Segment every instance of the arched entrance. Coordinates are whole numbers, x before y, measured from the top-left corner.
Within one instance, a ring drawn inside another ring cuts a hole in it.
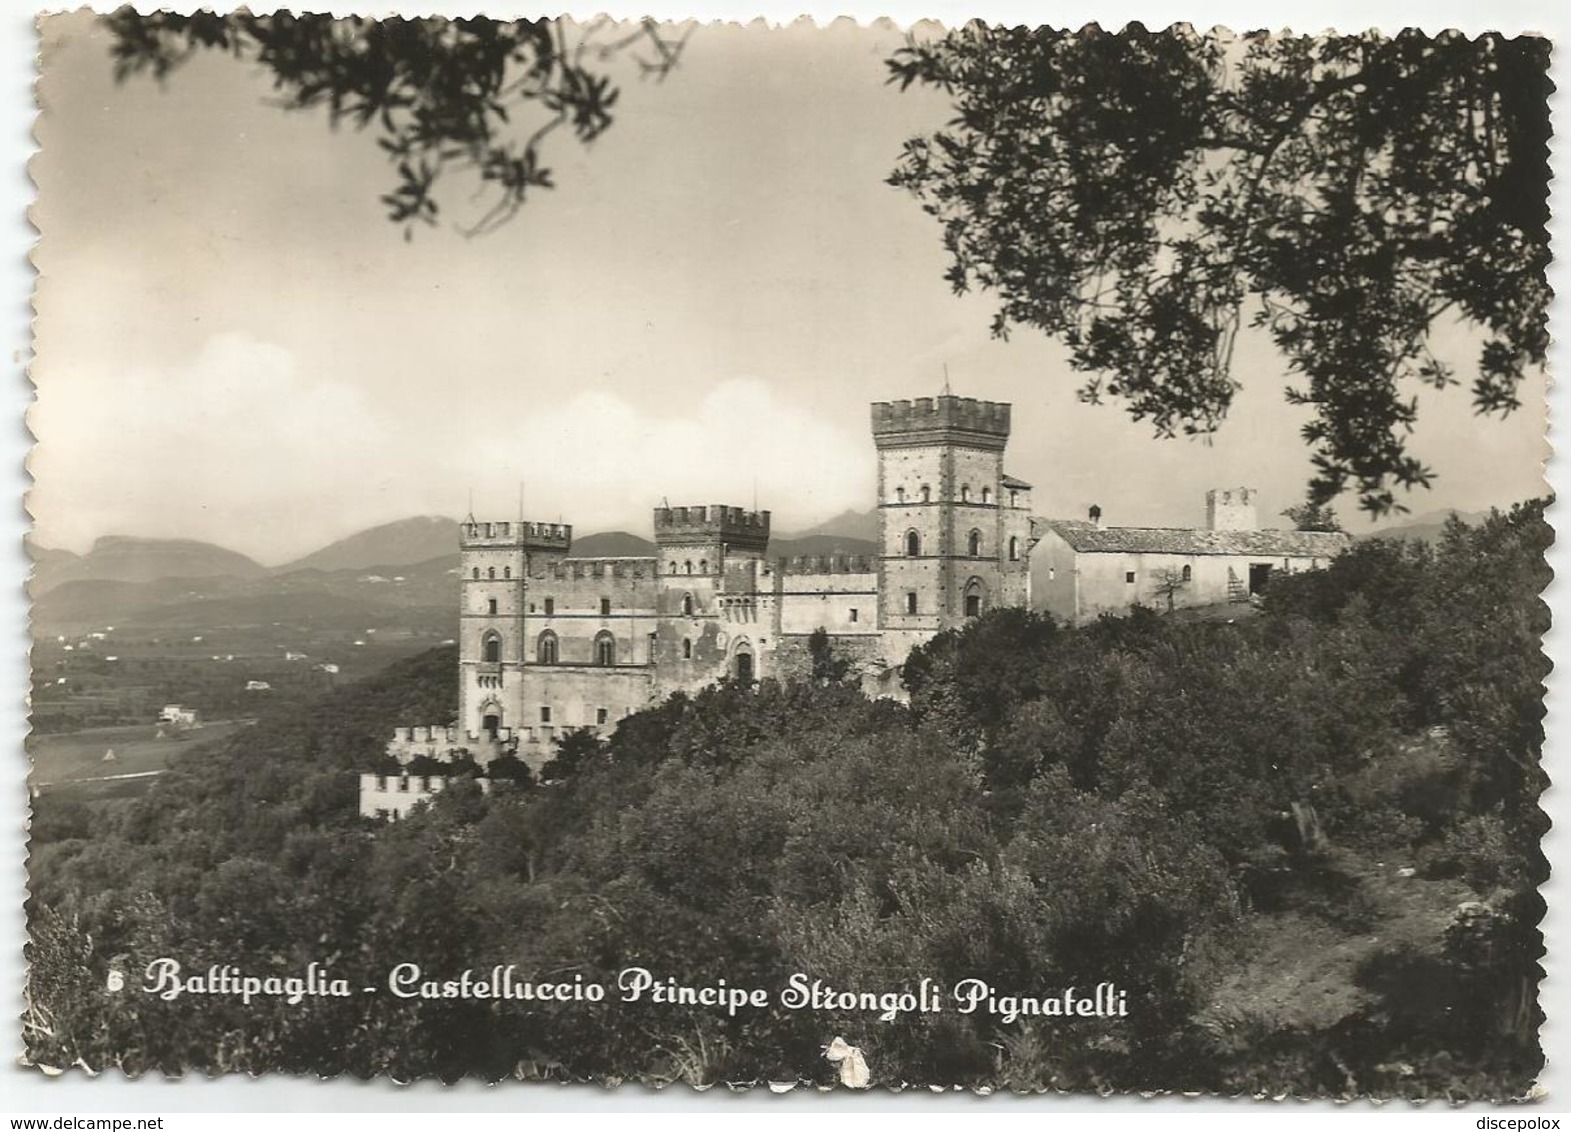
[[[755,675],[754,657],[750,644],[744,641],[738,644],[733,655],[732,674],[735,680],[740,683],[750,683],[754,681]]]
[[[493,699],[485,702],[481,708],[481,733],[492,739],[496,739],[501,728],[503,715],[501,705]]]
[[[986,587],[980,578],[972,577],[967,583],[964,590],[964,613],[967,618],[979,617],[986,608]]]

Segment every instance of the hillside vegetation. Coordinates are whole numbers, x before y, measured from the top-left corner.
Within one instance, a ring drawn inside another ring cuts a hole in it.
[[[375,768],[390,727],[453,714],[453,652],[439,649],[185,758],[143,798],[98,815],[44,808],[34,828],[29,1057],[45,1065],[145,1070],[342,1072],[416,1077],[630,1078],[703,1083],[834,1078],[820,1051],[837,1034],[862,1049],[875,1080],[1031,1089],[1162,1089],[1500,1098],[1524,1094],[1538,1072],[1541,773],[1547,526],[1537,503],[1468,527],[1453,522],[1438,543],[1362,542],[1324,572],[1276,580],[1261,615],[1232,625],[1141,613],[1072,631],[1023,611],[997,611],[915,653],[905,669],[911,705],[865,700],[823,652],[815,681],[681,695],[625,720],[608,745],[572,738],[543,785],[480,790],[462,776],[429,808],[389,826],[356,817],[354,771]],[[888,991],[983,977],[1002,993],[1036,997],[1111,981],[1128,994],[1127,1018],[919,1014],[699,1007],[417,999],[358,993],[404,961],[440,978],[516,963],[519,979],[608,983],[633,965],[686,984],[778,988],[797,970],[847,991]],[[316,961],[357,989],[351,998],[162,1000],[139,991],[141,970],[163,955],[196,972],[231,963],[251,973],[301,975]]]

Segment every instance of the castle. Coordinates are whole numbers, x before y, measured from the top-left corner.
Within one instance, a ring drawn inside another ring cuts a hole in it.
[[[485,765],[506,753],[538,769],[554,756],[554,739],[570,729],[612,730],[621,718],[674,692],[694,690],[719,680],[791,679],[811,672],[810,637],[821,628],[872,695],[901,695],[900,668],[913,648],[995,606],[1032,607],[1032,550],[1045,537],[1036,604],[1070,622],[1152,601],[1164,587],[1170,605],[1248,599],[1272,571],[1316,567],[1344,547],[1347,536],[1256,530],[1252,491],[1210,493],[1207,530],[1102,527],[1097,507],[1090,523],[1033,519],[1029,484],[1005,473],[1004,455],[1010,432],[1010,405],[948,395],[871,405],[871,431],[877,455],[877,555],[770,559],[770,513],[720,504],[654,509],[655,556],[575,559],[567,524],[469,520],[461,527],[460,713],[456,724],[399,728],[386,749],[401,765],[423,755],[445,762],[465,755]],[[360,810],[369,816],[397,816],[441,787],[440,779],[363,775]],[[1231,585],[1244,572],[1249,589]]]
[[[725,675],[740,680],[795,677],[810,671],[809,637],[822,627],[838,655],[853,661],[870,691],[899,691],[898,668],[914,646],[996,605],[1028,606],[1033,532],[1029,485],[1006,474],[1003,461],[1010,430],[1010,405],[948,395],[871,405],[871,429],[877,455],[878,555],[770,559],[770,513],[723,505],[656,508],[652,517],[657,553],[652,557],[574,558],[570,525],[469,519],[461,528],[460,711],[456,726],[400,727],[388,749],[401,763],[423,754],[446,760],[462,749],[482,762],[510,752],[537,768],[552,757],[554,737],[571,728],[611,729],[620,718],[675,691],[697,689]]]

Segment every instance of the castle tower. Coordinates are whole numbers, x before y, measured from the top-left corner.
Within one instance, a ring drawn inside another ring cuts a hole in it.
[[[753,595],[758,588],[760,566],[769,546],[770,512],[719,505],[656,508],[652,519],[658,555],[661,655],[669,660],[668,670],[690,678],[703,671],[712,677],[723,672],[744,680],[762,676],[761,653],[763,646],[756,626],[756,602],[738,600],[726,603],[723,595]]]
[[[1206,506],[1207,530],[1252,531],[1258,529],[1258,519],[1256,505],[1257,490],[1247,487],[1231,489],[1213,489],[1206,492]]]
[[[1028,485],[1004,475],[1003,456],[1010,430],[1011,405],[948,395],[871,405],[872,432],[878,453],[878,503],[880,520],[879,627],[886,631],[936,632],[962,624],[965,619],[997,606],[1025,604],[1028,599],[1030,534]]]
[[[461,527],[460,702],[459,735],[490,733],[513,729],[523,724],[523,666],[525,643],[529,639],[526,595],[530,571],[566,555],[571,545],[571,526],[528,522],[469,522]]]
[[[661,576],[723,576],[727,561],[740,559],[760,560],[767,551],[770,523],[770,511],[751,511],[738,507],[716,504],[707,506],[655,508],[653,522]]]

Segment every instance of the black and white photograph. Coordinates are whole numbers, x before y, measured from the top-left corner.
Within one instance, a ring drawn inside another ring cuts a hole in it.
[[[358,1078],[381,1090],[415,1082],[827,1091],[866,1101],[893,1088],[1005,1093],[1504,1103],[1543,1101],[1548,633],[1551,38],[1522,28],[1255,26],[654,20],[562,15],[445,17],[80,9],[39,18],[30,484],[26,1007],[11,1045],[37,1076]]]

